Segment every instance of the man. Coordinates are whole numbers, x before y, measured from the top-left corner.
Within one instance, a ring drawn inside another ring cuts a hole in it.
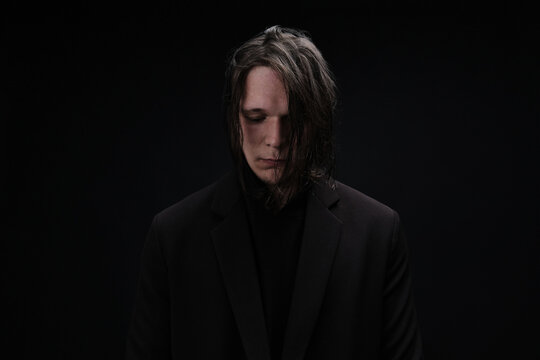
[[[397,212],[332,178],[333,160],[332,122],[336,96],[333,78],[323,57],[307,35],[300,31],[274,26],[241,45],[230,58],[224,99],[227,135],[236,171],[155,215],[142,254],[138,292],[127,347],[127,359],[422,359],[421,343],[412,298],[406,246]]]

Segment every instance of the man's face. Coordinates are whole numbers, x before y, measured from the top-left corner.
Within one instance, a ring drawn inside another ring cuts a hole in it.
[[[280,78],[270,67],[258,66],[250,70],[246,79],[244,95],[240,103],[240,111],[239,116],[243,137],[242,149],[248,164],[257,177],[267,184],[275,184],[279,179],[282,172],[287,149],[286,141],[288,122],[288,97],[284,86]]]

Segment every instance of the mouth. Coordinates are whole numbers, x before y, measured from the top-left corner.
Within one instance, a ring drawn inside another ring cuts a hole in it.
[[[260,160],[263,164],[267,166],[272,167],[282,166],[285,162],[286,161],[278,159],[270,158],[260,158]]]

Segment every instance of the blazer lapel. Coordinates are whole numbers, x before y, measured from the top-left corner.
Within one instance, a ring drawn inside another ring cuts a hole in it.
[[[212,206],[213,211],[223,217],[223,221],[215,228],[211,230],[211,234],[217,257],[228,295],[247,357],[251,360],[270,360],[270,355],[258,277],[253,248],[249,231],[249,226],[237,179],[233,174],[229,174],[218,185]]]
[[[315,184],[307,202],[306,216],[301,249],[291,303],[287,327],[285,335],[282,360],[299,360],[303,358],[319,313],[334,258],[335,251],[339,241],[341,229],[341,221],[332,214],[329,207],[339,200],[338,194],[328,186],[321,184]]]

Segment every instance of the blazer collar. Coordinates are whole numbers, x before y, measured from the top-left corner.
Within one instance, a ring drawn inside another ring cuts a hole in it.
[[[235,173],[229,173],[218,182],[212,204],[212,210],[222,217],[222,221],[211,231],[211,235],[224,282],[248,360],[270,359],[269,347],[256,264],[245,206],[241,196],[241,188]],[[301,359],[305,353],[319,313],[341,231],[341,221],[329,210],[339,199],[337,192],[325,184],[314,184],[307,198],[304,230],[284,342],[282,359],[286,360]]]
[[[241,190],[239,181],[236,174],[233,172],[229,172],[217,181],[216,188],[211,208],[214,212],[224,217],[228,215],[232,209],[241,198]],[[321,204],[326,207],[329,208],[339,200],[337,192],[328,185],[324,183],[315,183],[311,190],[310,195],[318,199]]]
[[[233,208],[241,199],[241,190],[239,181],[237,175],[233,172],[229,172],[216,182],[216,188],[211,206],[212,211],[223,217],[228,216]]]

